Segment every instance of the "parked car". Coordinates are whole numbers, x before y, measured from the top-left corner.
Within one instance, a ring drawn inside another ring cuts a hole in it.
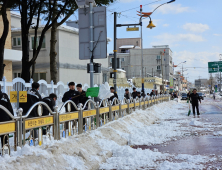
[[[206,93],[203,93],[203,96],[206,97]]]
[[[199,92],[198,92],[200,99],[204,100],[204,98],[203,93]]]
[[[187,100],[188,98],[186,93],[182,93],[181,98],[181,100]]]

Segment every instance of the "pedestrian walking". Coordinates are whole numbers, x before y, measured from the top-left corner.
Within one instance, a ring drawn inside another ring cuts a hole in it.
[[[137,92],[135,87],[133,87],[133,89],[132,96],[134,100],[137,96]]]
[[[64,95],[62,99],[62,102],[67,102],[65,101],[72,100],[76,105],[76,107],[79,103],[79,97],[80,93],[79,92],[75,90],[75,84],[74,82],[70,82],[68,85],[69,87],[69,91],[67,91]],[[71,106],[71,111],[76,111],[75,107],[72,105]],[[65,108],[66,106],[66,112],[68,112],[68,109],[66,104]]]
[[[0,105],[1,105],[8,109],[13,116],[14,116],[14,112],[13,111],[12,106],[9,99],[7,94],[6,93],[2,93],[1,88],[1,84],[0,87]],[[0,122],[3,122],[12,120],[10,116],[3,110],[1,108],[0,113]],[[2,135],[0,136],[1,138],[1,145],[3,148],[3,143],[4,135]],[[7,138],[5,138],[5,144],[7,144]]]
[[[197,115],[199,119],[200,112],[199,114],[199,105],[198,100],[201,104],[201,100],[199,95],[198,94],[196,89],[194,89],[192,94],[190,96],[190,100],[192,104],[193,112],[194,118],[195,116],[195,107],[197,111]]]
[[[56,94],[52,93],[47,97],[43,98],[43,99],[42,101],[46,103],[53,112],[54,110],[54,108],[56,104],[57,96]],[[43,114],[41,115],[45,116],[49,115],[49,111],[44,105],[43,108]],[[43,127],[43,135],[46,135],[47,131],[46,127]],[[50,127],[49,128],[50,130]]]
[[[154,90],[152,90],[152,92],[150,94],[151,97],[155,95]]]
[[[118,100],[118,96],[116,92],[115,91],[114,87],[110,87],[110,92],[114,94],[113,96],[112,96],[107,100],[112,101],[113,101],[114,98],[117,98]]]
[[[213,94],[213,98],[215,101],[215,91]]]
[[[141,93],[139,92],[137,92],[137,97],[140,98],[141,98]]]
[[[130,99],[130,94],[128,89],[125,89],[125,93],[124,96],[127,100]]]
[[[36,82],[35,82],[33,83],[32,84],[32,89],[28,90],[27,93],[27,103],[19,103],[19,105],[23,110],[23,115],[27,115],[26,114],[31,107],[36,103],[43,100],[42,99],[42,98],[38,91],[40,86],[40,84]],[[33,117],[37,117],[39,116],[37,110],[37,105],[31,112],[29,116],[27,117],[29,118]]]
[[[23,115],[27,115],[26,114],[31,107],[36,103],[43,100],[42,99],[42,98],[38,91],[40,86],[40,84],[36,82],[35,82],[33,83],[32,84],[32,89],[28,90],[27,93],[27,103],[19,103],[19,105],[23,110]],[[37,117],[39,116],[37,110],[38,106],[36,106],[31,112],[28,117],[28,118]],[[38,134],[38,129],[34,129],[34,136],[32,137],[37,138]]]
[[[82,103],[83,107],[87,101],[87,100],[90,98],[86,97],[86,90],[85,92],[82,88],[82,84],[77,84],[76,88],[77,86],[77,91],[80,93],[79,98],[79,103]],[[89,108],[86,106],[85,110],[86,110]]]

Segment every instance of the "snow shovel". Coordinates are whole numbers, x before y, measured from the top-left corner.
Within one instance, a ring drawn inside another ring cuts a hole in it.
[[[188,117],[190,115],[191,111],[190,107],[190,103],[189,101],[189,106]]]

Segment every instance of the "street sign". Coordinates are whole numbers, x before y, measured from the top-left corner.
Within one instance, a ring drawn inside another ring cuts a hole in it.
[[[93,59],[98,59],[107,58],[107,33],[106,14],[106,8],[105,6],[102,6],[98,7],[94,7],[93,9],[94,13],[93,17],[94,25],[94,44]],[[85,60],[90,59],[90,32],[90,25],[89,8],[81,8],[77,11],[79,11],[79,22],[78,20],[79,26],[79,59],[81,60]]]
[[[10,91],[10,102],[12,103],[16,103],[17,101],[17,91]]]
[[[19,103],[26,103],[27,101],[27,91],[19,91]]]
[[[130,28],[126,28],[126,31],[139,31],[139,27],[132,27]]]
[[[217,61],[215,62],[208,62],[208,72],[211,73],[216,73],[220,71],[221,73],[222,71],[222,61]]]

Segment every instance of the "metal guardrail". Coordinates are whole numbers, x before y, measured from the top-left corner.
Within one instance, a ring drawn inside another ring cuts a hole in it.
[[[57,105],[54,112],[50,109],[46,103],[42,102],[35,103],[28,111],[25,115],[21,116],[23,111],[21,108],[17,110],[18,116],[14,116],[4,107],[0,104],[0,109],[4,110],[12,119],[12,121],[2,122],[0,124],[0,135],[4,135],[4,138],[7,138],[7,144],[3,143],[2,153],[4,153],[5,148],[7,148],[10,155],[9,134],[14,134],[14,150],[17,151],[17,146],[23,147],[28,139],[30,146],[35,146],[36,140],[35,131],[38,130],[38,144],[41,145],[43,144],[43,139],[42,128],[45,127],[46,133],[49,137],[53,136],[55,140],[60,140],[61,137],[66,137],[68,132],[68,137],[77,134],[81,134],[85,131],[89,130],[93,130],[106,124],[107,123],[122,117],[128,115],[137,108],[140,109],[145,109],[160,102],[171,100],[169,95],[162,95],[158,96],[132,99],[133,98],[120,100],[114,98],[111,102],[106,99],[96,103],[90,99],[84,105],[80,104],[77,106],[73,101],[69,100],[62,105],[59,110]],[[27,118],[32,113],[33,109],[37,109],[38,117]],[[50,113],[46,116],[42,116],[43,110],[44,105]],[[89,107],[89,110],[84,110],[88,104],[88,106],[92,105],[93,109]],[[66,106],[66,111],[63,115],[61,112]],[[26,135],[29,130],[30,136],[26,139]],[[71,111],[71,106],[73,106],[76,111]],[[50,127],[52,127],[52,135],[50,132]],[[85,123],[83,126],[83,119],[85,119]],[[62,124],[62,134],[60,127]]]

